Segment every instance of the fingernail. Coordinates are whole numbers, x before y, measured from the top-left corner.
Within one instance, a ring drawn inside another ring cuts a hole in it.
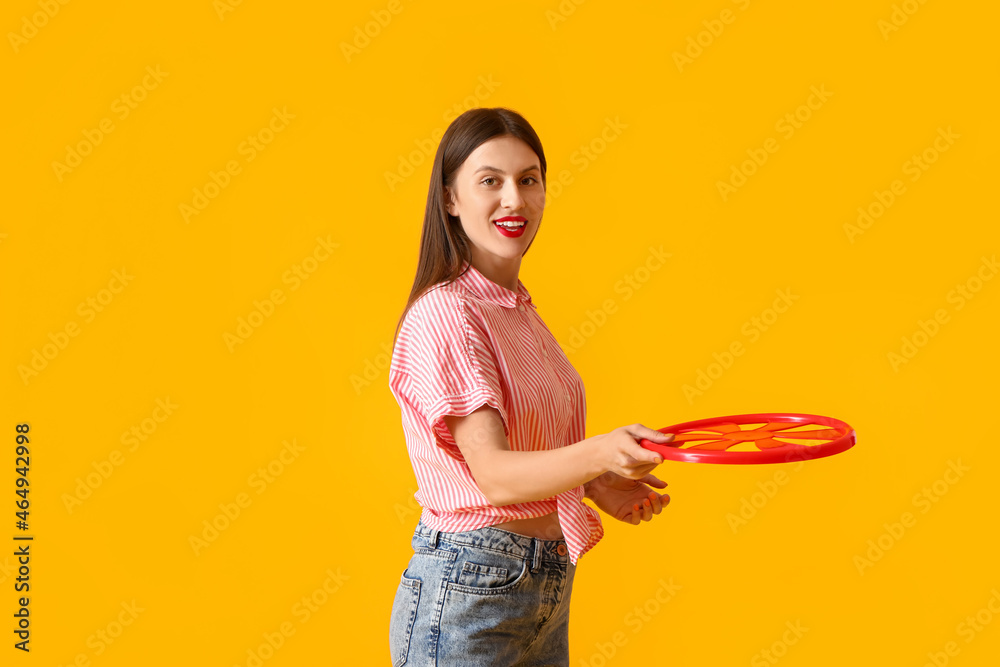
[[[644,505],[649,506],[651,504],[649,499],[646,499],[642,502],[644,502]]]
[[[633,509],[638,512],[639,510],[640,512],[640,508],[638,504],[634,504]]]

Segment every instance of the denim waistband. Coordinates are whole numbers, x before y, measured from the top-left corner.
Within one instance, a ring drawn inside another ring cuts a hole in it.
[[[433,544],[435,539],[440,542],[502,551],[521,558],[566,563],[570,562],[567,545],[565,539],[549,540],[522,535],[490,526],[469,531],[453,532],[440,531],[430,528],[420,519],[414,533],[428,538]]]

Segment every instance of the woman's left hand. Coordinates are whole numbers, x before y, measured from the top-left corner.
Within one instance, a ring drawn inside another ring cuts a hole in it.
[[[664,488],[668,485],[650,473],[639,480],[629,479],[609,471],[585,484],[586,497],[590,498],[603,511],[621,521],[637,525],[642,521],[650,521],[653,515],[658,514],[670,501],[669,495],[656,493],[649,487]]]

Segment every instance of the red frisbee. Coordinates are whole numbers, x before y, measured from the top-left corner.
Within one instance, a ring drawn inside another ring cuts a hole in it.
[[[659,443],[643,438],[638,442],[642,447],[659,453],[667,460],[703,463],[736,464],[758,464],[792,462],[825,457],[845,451],[856,444],[856,435],[851,425],[836,419],[817,415],[794,413],[757,413],[719,417],[687,422],[658,429],[662,433],[674,434],[674,439],[667,443]]]

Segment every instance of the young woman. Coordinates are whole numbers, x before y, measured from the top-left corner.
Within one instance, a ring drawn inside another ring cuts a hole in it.
[[[638,445],[639,437],[666,443],[672,438],[638,423],[585,439],[586,402],[582,380],[539,315],[526,286],[517,278],[523,257],[537,235],[545,203],[546,160],[538,136],[524,118],[507,108],[480,108],[467,111],[452,122],[441,139],[434,161],[414,285],[397,327],[389,376],[390,389],[400,406],[406,444],[419,489],[415,497],[423,509],[412,539],[413,555],[402,574],[391,612],[390,645],[393,666],[568,665],[568,618],[572,585],[578,559],[604,536],[598,512],[581,501],[585,496],[616,519],[636,525],[659,513],[670,497],[651,490],[667,486],[650,473],[663,459]]]

